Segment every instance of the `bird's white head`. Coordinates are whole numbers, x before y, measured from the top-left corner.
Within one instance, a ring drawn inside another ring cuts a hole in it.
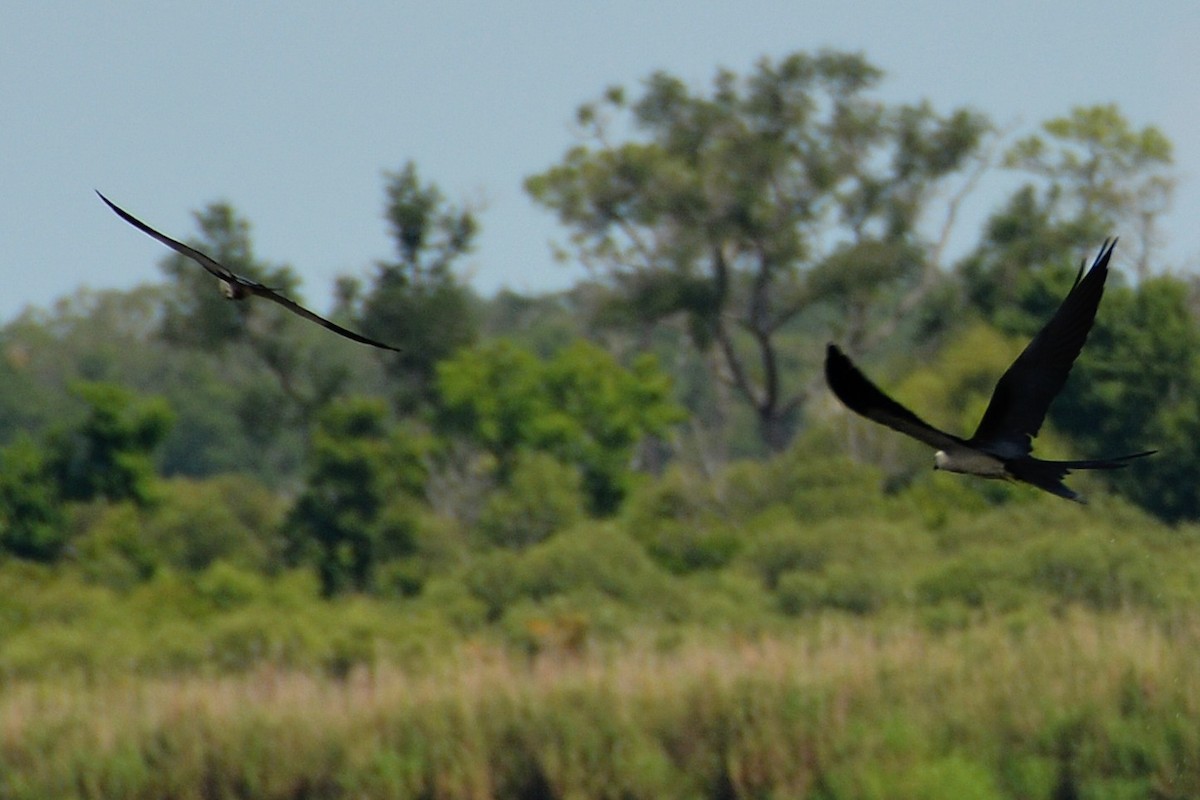
[[[934,470],[943,470],[947,468],[950,460],[949,456],[942,449],[935,452],[935,457]]]
[[[226,299],[235,300],[243,300],[247,295],[247,291],[242,285],[225,279],[218,279],[219,288],[222,294]]]

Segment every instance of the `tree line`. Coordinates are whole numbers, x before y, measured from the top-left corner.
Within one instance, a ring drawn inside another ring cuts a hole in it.
[[[263,488],[264,564],[313,566],[327,595],[391,582],[401,592],[417,592],[436,558],[424,533],[450,520],[485,547],[524,549],[577,520],[619,514],[634,486],[674,464],[710,477],[742,458],[777,459],[804,447],[882,466],[877,490],[893,494],[926,479],[927,463],[831,410],[818,371],[824,341],[833,337],[905,391],[919,389],[940,422],[967,429],[1014,350],[1052,314],[1078,268],[1105,237],[1119,233],[1124,276],[1114,276],[1072,380],[1050,411],[1048,446],[1082,454],[1161,448],[1153,464],[1120,474],[1116,485],[1129,499],[1167,522],[1200,518],[1195,489],[1200,472],[1200,331],[1195,280],[1168,272],[1158,260],[1162,216],[1175,183],[1170,142],[1155,127],[1135,128],[1115,106],[1078,107],[1015,139],[977,110],[885,103],[876,94],[884,73],[860,54],[825,51],[762,60],[743,75],[721,69],[706,88],[657,72],[634,91],[613,86],[577,110],[579,143],[525,182],[528,194],[563,224],[562,255],[589,265],[589,276],[565,293],[479,297],[459,270],[483,223],[479,211],[451,201],[411,163],[384,175],[383,205],[395,252],[358,276],[338,280],[333,318],[402,349],[396,354],[367,352],[266,304],[225,303],[204,271],[174,253],[163,260],[164,283],[129,291],[78,292],[47,310],[28,310],[0,329],[0,550],[15,558],[56,562],[78,557],[81,529],[98,504],[147,509],[180,499],[163,488],[172,479],[210,480],[232,475]],[[237,272],[299,298],[296,273],[255,255],[248,221],[222,202],[196,213],[198,235],[188,241]],[[1024,180],[990,215],[969,252],[951,262],[946,247],[963,203],[985,174],[1003,168]],[[136,575],[158,563],[126,537],[109,541]],[[1012,499],[1002,486],[976,489],[993,504]],[[707,545],[668,557],[706,558]]]

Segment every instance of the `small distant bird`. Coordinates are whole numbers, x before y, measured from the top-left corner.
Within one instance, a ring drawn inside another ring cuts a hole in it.
[[[121,218],[138,229],[184,256],[198,263],[218,279],[222,294],[229,300],[242,300],[252,295],[268,299],[299,315],[351,340],[398,353],[399,349],[353,332],[311,311],[259,282],[239,276],[205,254],[165,235],[139,220],[113,203],[97,190],[97,196]]]
[[[850,410],[936,448],[935,469],[984,477],[1021,481],[1069,500],[1086,502],[1063,483],[1063,478],[1073,470],[1106,470],[1124,467],[1130,460],[1154,454],[1154,450],[1110,458],[1067,461],[1042,460],[1031,456],[1033,438],[1037,436],[1051,402],[1061,390],[1093,324],[1104,287],[1115,239],[1105,244],[1085,277],[1082,264],[1072,288],[1050,321],[1039,332],[998,381],[989,404],[974,434],[966,440],[934,428],[891,398],[868,380],[833,342],[828,345],[825,366],[826,380],[833,392]]]

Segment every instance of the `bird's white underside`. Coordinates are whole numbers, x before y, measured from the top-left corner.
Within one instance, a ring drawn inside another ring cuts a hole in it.
[[[944,471],[994,478],[1005,478],[1009,476],[1004,464],[1001,460],[981,451],[965,448],[952,451],[938,450],[935,454],[935,468]]]

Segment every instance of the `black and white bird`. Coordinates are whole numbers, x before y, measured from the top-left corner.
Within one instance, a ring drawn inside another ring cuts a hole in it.
[[[1106,470],[1124,467],[1130,460],[1151,455],[1155,450],[1108,458],[1064,461],[1044,460],[1032,457],[1032,439],[1038,434],[1050,404],[1060,392],[1092,326],[1104,288],[1115,240],[1106,242],[1085,276],[1082,264],[1074,284],[1058,310],[999,379],[988,406],[974,434],[966,440],[933,427],[887,395],[864,376],[836,344],[829,343],[825,363],[826,380],[834,393],[850,410],[936,448],[935,469],[992,478],[1021,481],[1061,497],[1080,502],[1085,501],[1062,481],[1073,470]]]
[[[222,294],[229,300],[242,300],[253,295],[270,300],[299,315],[351,340],[398,353],[399,349],[351,331],[317,314],[259,282],[239,276],[207,255],[152,228],[119,207],[97,190],[99,198],[122,219],[158,241],[199,264],[218,279]]]

